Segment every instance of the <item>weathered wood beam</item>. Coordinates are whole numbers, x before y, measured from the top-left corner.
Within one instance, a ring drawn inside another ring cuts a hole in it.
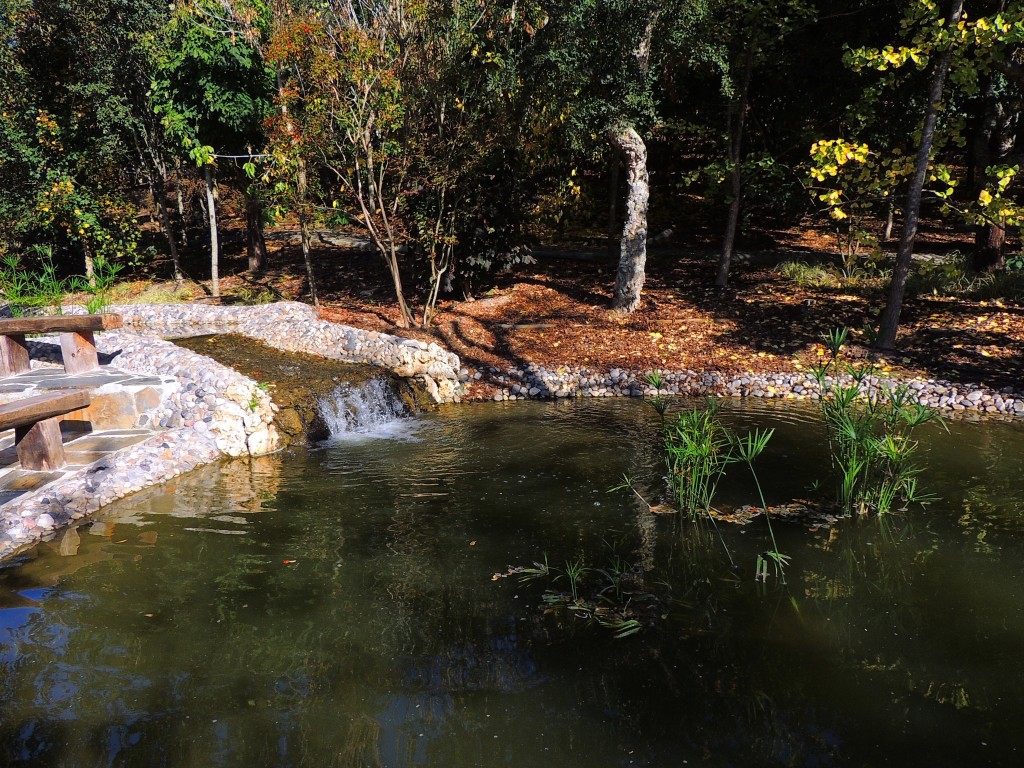
[[[59,337],[64,367],[67,374],[78,374],[97,369],[99,365],[98,356],[92,331],[61,333]]]
[[[15,431],[15,439],[16,451],[23,469],[37,471],[58,469],[66,463],[58,418],[54,417],[37,422],[31,425],[17,427]]]
[[[0,335],[9,335],[33,333],[93,332],[121,328],[123,324],[121,316],[116,314],[96,314],[94,315],[78,315],[34,317],[4,318],[0,319]]]
[[[12,334],[8,335],[0,335],[0,376],[8,376],[24,372],[30,369],[29,355],[24,334]]]
[[[0,405],[0,431],[32,424],[41,420],[61,415],[87,407],[91,401],[87,390],[72,390],[68,391],[29,397]]]

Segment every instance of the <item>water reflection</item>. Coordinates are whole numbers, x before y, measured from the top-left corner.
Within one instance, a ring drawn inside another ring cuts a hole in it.
[[[789,588],[753,584],[753,556],[766,545],[760,522],[720,530],[654,513],[634,495],[606,493],[624,472],[639,480],[646,498],[657,500],[663,488],[654,414],[634,402],[461,408],[423,421],[420,442],[364,442],[213,466],[120,502],[103,519],[34,550],[19,566],[0,570],[0,765],[335,766],[739,765],[1014,764],[1022,742],[1015,724],[1024,711],[1018,689],[1024,631],[1020,473],[1024,436],[1016,426],[955,427],[950,447],[931,443],[932,469],[923,480],[942,499],[923,511],[818,530],[779,526],[780,548],[793,557]],[[546,555],[553,564],[579,557],[596,568],[619,556],[638,569],[663,610],[641,633],[620,641],[580,620],[543,613],[542,585],[491,576]],[[816,424],[806,412],[784,412],[763,474],[778,500],[802,494],[823,458],[813,441]],[[774,412],[726,410],[725,418],[762,425]]]

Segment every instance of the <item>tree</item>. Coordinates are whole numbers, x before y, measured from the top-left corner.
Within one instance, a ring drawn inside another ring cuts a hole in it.
[[[587,0],[583,2],[553,2],[546,4],[551,19],[544,33],[536,75],[542,87],[542,113],[566,132],[568,144],[579,157],[595,160],[611,148],[624,158],[627,178],[626,217],[621,236],[612,308],[623,313],[631,313],[639,304],[645,277],[649,194],[648,149],[645,137],[658,122],[663,96],[661,86],[672,53],[678,60],[680,51],[689,52],[700,47],[697,33],[712,3],[707,0],[676,0],[669,2],[610,0]]]
[[[91,276],[95,257],[111,261],[135,258],[139,234],[134,222],[134,208],[124,191],[138,178],[131,150],[140,125],[135,107],[144,96],[147,65],[139,41],[162,21],[167,7],[152,1],[136,3],[125,0],[99,4],[67,0],[0,0],[0,33],[5,86],[0,96],[0,169],[0,233],[7,248],[36,243],[53,247],[56,252],[81,258],[86,274]]]
[[[516,189],[521,84],[515,70],[520,48],[532,39],[537,10],[532,4],[505,0],[454,3],[431,0],[364,0],[341,7],[308,7],[281,18],[270,52],[281,76],[280,108],[272,133],[280,193],[286,194],[314,176],[301,165],[320,168],[320,185],[332,208],[344,210],[369,233],[389,272],[399,312],[400,328],[417,322],[404,291],[402,268],[404,260],[426,284],[421,324],[429,325],[442,286],[452,286],[456,272],[472,268],[471,246],[479,249],[476,264],[501,260],[495,243],[506,228],[495,221],[517,207],[514,194],[505,195],[498,215],[493,212],[499,189]]]
[[[917,230],[922,194],[928,173],[934,137],[944,88],[952,57],[952,47],[963,10],[963,0],[951,0],[944,27],[940,22],[938,34],[933,36],[923,33],[915,46],[902,48],[898,51],[883,49],[880,54],[883,61],[920,58],[926,51],[935,57],[929,89],[929,97],[910,186],[904,211],[904,221],[895,265],[885,308],[882,313],[876,345],[882,349],[894,349],[907,278],[909,272]]]
[[[256,35],[268,33],[269,10],[261,5],[232,7],[216,0],[189,0],[178,4],[169,22],[153,42],[154,74],[151,89],[155,112],[160,116],[163,128],[180,152],[203,170],[211,248],[211,279],[213,296],[219,296],[219,255],[217,217],[218,196],[215,169],[236,167],[230,162],[222,164],[217,161],[251,160],[254,148],[263,145],[263,121],[270,111],[274,80],[258,49]],[[238,8],[245,11],[245,16],[238,16]],[[241,174],[235,173],[236,181],[241,182]]]
[[[354,3],[342,8],[304,8],[279,19],[268,55],[278,72],[278,108],[271,131],[278,194],[286,195],[299,214],[301,228],[309,217],[309,160],[313,155],[358,206],[358,217],[377,246],[391,277],[399,312],[398,327],[408,327],[414,320],[405,297],[399,265],[400,238],[397,215],[404,191],[401,147],[396,140],[401,125],[400,82],[398,77],[408,53],[398,36],[408,33],[403,3]],[[304,252],[308,259],[307,237],[303,234]]]
[[[1018,170],[1013,164],[994,162],[992,153],[977,144],[991,142],[997,125],[993,123],[997,109],[990,97],[995,78],[1023,38],[1022,8],[994,9],[993,15],[969,19],[963,16],[963,2],[950,2],[943,11],[931,2],[911,2],[905,7],[901,27],[908,39],[899,45],[865,46],[849,49],[847,59],[853,69],[883,72],[882,78],[865,90],[864,104],[890,104],[888,113],[875,115],[877,145],[869,147],[864,141],[830,140],[816,142],[812,150],[815,163],[811,170],[816,182],[825,184],[817,192],[834,219],[848,223],[886,199],[891,217],[896,188],[906,189],[902,231],[894,270],[876,344],[885,350],[894,347],[924,194],[938,201],[943,214],[960,214],[995,235],[997,255],[1007,225],[1021,220],[1020,210],[1012,199],[1012,184]],[[967,200],[955,194],[960,181],[954,174],[955,163],[941,163],[944,154],[956,161],[962,160],[972,105],[986,104],[977,120]],[[920,88],[915,75],[930,70],[923,119],[910,134],[914,144],[904,148],[896,111],[913,114],[906,106],[917,97],[908,88]]]
[[[750,101],[751,83],[756,72],[766,61],[775,57],[777,45],[793,28],[810,20],[815,11],[802,0],[788,0],[784,3],[762,0],[742,0],[724,4],[720,15],[710,27],[720,39],[704,44],[722,49],[713,56],[714,62],[726,65],[722,89],[727,99],[726,120],[726,170],[729,180],[729,201],[727,218],[715,281],[717,287],[727,286],[739,223],[743,188],[744,158],[743,145]]]

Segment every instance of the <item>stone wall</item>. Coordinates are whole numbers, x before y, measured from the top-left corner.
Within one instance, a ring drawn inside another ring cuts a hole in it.
[[[370,364],[384,368],[401,377],[418,379],[436,403],[458,402],[461,394],[459,358],[438,345],[321,321],[312,307],[297,302],[281,302],[272,304],[249,306],[218,306],[198,304],[142,305],[112,306],[108,310],[122,315],[126,327],[137,332],[167,338],[223,333],[241,334],[263,342],[275,349],[312,354],[341,361]],[[82,310],[68,307],[69,312]]]
[[[90,389],[93,402],[87,410],[67,415],[69,419],[85,418],[98,430],[143,427],[153,429],[173,429],[184,427],[202,435],[209,434],[222,454],[228,456],[258,455],[277,450],[282,443],[273,422],[275,407],[270,398],[253,380],[211,359],[161,339],[126,331],[96,333],[96,345],[103,362],[121,371],[140,376],[138,385],[131,380],[95,388],[89,384],[89,374],[82,376],[82,385]],[[60,347],[51,340],[29,341],[30,354],[35,364],[60,361]]]

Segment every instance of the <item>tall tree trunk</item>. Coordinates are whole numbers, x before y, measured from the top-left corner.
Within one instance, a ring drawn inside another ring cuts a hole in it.
[[[175,176],[175,192],[177,209],[181,226],[181,243],[182,247],[188,247],[188,231],[189,223],[186,219],[185,212],[184,197],[180,167]]]
[[[971,189],[976,198],[988,181],[986,170],[991,165],[1003,163],[1015,147],[1017,110],[1006,107],[990,80],[985,95],[983,114],[972,141],[971,162],[973,183]],[[975,235],[975,247],[972,257],[973,267],[979,271],[991,271],[1005,268],[1006,228],[1005,222],[1001,219],[986,221],[978,226]]]
[[[298,215],[303,256],[313,305],[318,307],[319,301],[314,269],[311,255],[310,236],[308,217],[306,208],[308,191],[307,172],[305,158],[300,157],[298,162],[297,185],[297,194],[299,202],[299,211]]]
[[[267,258],[266,244],[263,226],[263,206],[258,198],[247,193],[245,197],[246,207],[246,230],[248,265],[249,272],[254,275],[262,273],[266,266]]]
[[[941,53],[937,61],[930,85],[929,100],[916,160],[915,173],[911,180],[904,212],[904,220],[895,265],[885,308],[882,314],[876,346],[881,349],[893,349],[895,345],[902,305],[916,237],[923,189],[927,174],[939,109],[951,58],[951,51],[947,49]],[[963,7],[963,0],[952,0],[947,26],[952,29],[958,23]]]
[[[172,259],[173,279],[179,283],[183,278],[181,269],[180,256],[170,216],[162,191],[158,191],[152,178],[150,184],[150,191],[154,206],[157,210],[162,229],[167,240],[170,254]]]
[[[210,236],[211,258],[211,288],[213,297],[220,297],[219,274],[219,248],[217,222],[217,193],[214,178],[209,163],[204,168],[204,173]]]
[[[646,247],[648,224],[647,220],[649,199],[649,176],[647,168],[647,151],[644,141],[631,125],[619,124],[608,129],[608,138],[624,158],[628,187],[625,209],[625,218],[620,247],[620,256],[616,279],[612,306],[614,310],[630,314],[639,305],[641,293],[645,279]]]
[[[730,167],[730,188],[731,196],[723,242],[715,283],[718,288],[727,286],[739,220],[742,191],[742,144],[748,100],[749,86],[753,71],[754,57],[752,53],[748,53],[744,66],[742,83],[740,92],[730,103],[728,122],[729,141],[728,156]]]
[[[975,250],[973,260],[975,269],[979,271],[997,271],[1006,268],[1006,247],[1007,235],[1005,223],[1001,222],[988,222],[979,227],[975,240]]]

